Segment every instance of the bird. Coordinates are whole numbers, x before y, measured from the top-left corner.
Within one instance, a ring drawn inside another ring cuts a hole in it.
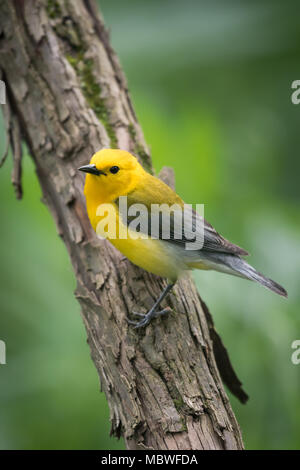
[[[106,238],[124,255],[134,264],[147,271],[167,279],[168,283],[147,313],[131,312],[139,319],[135,320],[127,319],[134,328],[146,327],[153,318],[167,314],[171,308],[160,309],[160,305],[182,274],[188,270],[199,269],[214,270],[254,281],[282,296],[287,298],[287,292],[282,286],[260,273],[243,258],[249,254],[246,250],[232,243],[219,234],[209,223],[189,206],[187,210],[183,200],[165,183],[145,170],[136,157],[126,150],[116,149],[101,149],[93,155],[89,163],[77,169],[86,174],[84,189],[88,217],[93,228],[100,237]],[[165,207],[176,207],[170,214],[168,236],[164,236],[162,216],[156,217],[151,214],[151,208],[164,207],[162,213],[166,212]],[[192,233],[202,241],[200,248],[188,249],[186,244],[190,241]],[[183,218],[184,223],[178,226],[175,215],[182,211],[187,212],[187,219]],[[134,217],[139,212],[139,224],[135,217]],[[186,231],[184,225],[189,225]]]

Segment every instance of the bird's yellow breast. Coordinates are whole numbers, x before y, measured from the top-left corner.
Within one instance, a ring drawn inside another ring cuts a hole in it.
[[[186,268],[171,245],[161,240],[153,239],[146,235],[131,231],[128,227],[124,225],[119,215],[117,204],[109,204],[110,211],[106,210],[106,204],[96,205],[90,202],[87,206],[89,217],[93,227],[99,237],[106,238],[123,254],[134,264],[148,271],[171,280],[175,281],[178,277],[181,271]]]

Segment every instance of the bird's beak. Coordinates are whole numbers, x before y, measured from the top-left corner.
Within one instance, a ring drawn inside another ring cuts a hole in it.
[[[78,170],[88,173],[96,175],[102,175],[100,174],[107,175],[103,171],[96,168],[96,165],[92,164],[88,164],[88,165],[81,166]]]

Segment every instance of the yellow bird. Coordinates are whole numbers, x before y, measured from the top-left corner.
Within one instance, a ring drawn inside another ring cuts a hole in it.
[[[245,250],[231,243],[216,232],[214,228],[189,207],[187,211],[183,201],[170,187],[144,170],[136,158],[127,151],[115,149],[103,149],[95,154],[88,165],[83,166],[78,169],[87,173],[84,190],[90,222],[98,235],[106,238],[133,263],[152,273],[167,278],[169,283],[147,314],[136,313],[142,318],[137,322],[128,321],[137,328],[147,325],[152,318],[167,313],[168,309],[159,310],[159,306],[178,278],[184,271],[194,269],[212,269],[245,278],[259,283],[280,295],[287,297],[287,293],[283,287],[258,272],[241,257],[248,254]],[[179,229],[174,216],[177,211],[171,212],[167,236],[165,236],[162,218],[152,216],[151,209],[163,205],[162,213],[166,212],[166,207],[176,207],[178,211],[188,215]],[[187,244],[193,236],[202,239],[201,247],[196,249],[187,248]],[[139,213],[139,224],[133,216]],[[124,198],[125,196],[127,205],[124,211]]]

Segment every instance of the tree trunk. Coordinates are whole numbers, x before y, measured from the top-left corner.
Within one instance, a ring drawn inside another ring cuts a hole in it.
[[[244,402],[247,397],[230,365],[227,353],[214,329],[210,314],[200,298],[191,279],[187,277],[177,283],[164,305],[172,307],[172,313],[165,318],[157,318],[145,329],[135,330],[129,326],[125,318],[133,310],[149,308],[166,282],[162,279],[135,267],[108,243],[97,238],[90,225],[86,212],[83,188],[84,177],[76,168],[88,162],[93,154],[102,147],[120,147],[136,154],[145,168],[151,171],[151,159],[129,97],[126,81],[93,0],[2,0],[0,6],[0,71],[7,88],[7,102],[3,107],[14,160],[13,181],[18,198],[22,196],[21,175],[21,139],[25,140],[35,164],[45,203],[49,208],[56,222],[58,231],[68,250],[77,281],[76,296],[80,303],[92,357],[109,404],[113,435],[123,435],[128,449],[243,449],[240,430],[223,387],[220,375],[232,391]]]

